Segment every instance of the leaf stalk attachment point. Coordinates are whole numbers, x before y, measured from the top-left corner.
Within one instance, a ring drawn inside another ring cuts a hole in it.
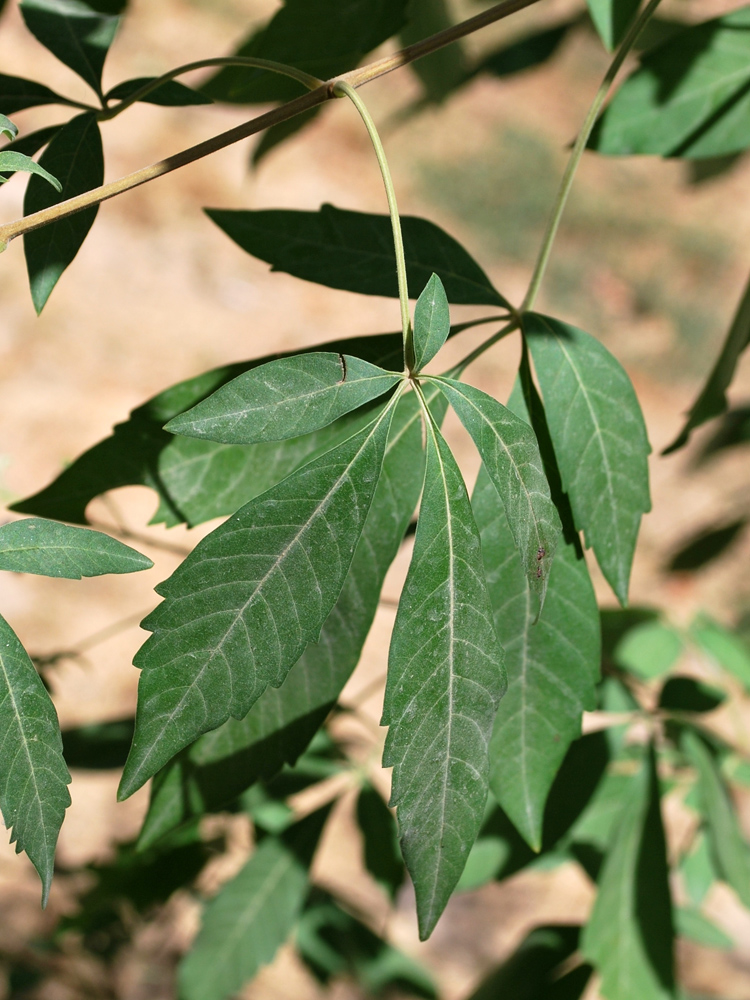
[[[521,308],[521,312],[530,311],[533,306],[546,271],[554,242],[573,182],[577,169],[605,100],[624,61],[641,32],[652,16],[661,0],[650,0],[647,5],[631,26],[613,59],[598,89],[574,144],[555,201],[527,293]]]
[[[410,373],[414,365],[413,334],[409,311],[409,300],[404,247],[395,191],[383,145],[374,122],[365,104],[352,85],[345,80],[338,80],[331,90],[336,97],[348,96],[361,116],[370,137],[377,158],[384,184],[392,226],[395,252],[405,360],[406,367]]]

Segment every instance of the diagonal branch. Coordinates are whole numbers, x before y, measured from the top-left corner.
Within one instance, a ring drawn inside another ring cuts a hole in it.
[[[328,81],[316,89],[236,127],[122,178],[13,222],[0,226],[0,253],[12,239],[91,207],[191,163],[335,98],[334,86],[340,79],[356,88],[436,51],[455,41],[532,4],[538,0],[503,0],[488,10],[391,55]]]

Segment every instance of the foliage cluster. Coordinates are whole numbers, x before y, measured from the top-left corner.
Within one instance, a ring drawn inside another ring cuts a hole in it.
[[[68,802],[69,767],[122,767],[121,798],[153,779],[150,805],[137,846],[122,849],[57,933],[77,932],[108,957],[124,932],[119,899],[143,912],[195,878],[207,855],[198,827],[207,814],[244,811],[253,819],[257,846],[244,867],[205,907],[201,930],[177,972],[183,1000],[220,1000],[236,993],[291,935],[301,959],[323,984],[346,972],[370,995],[396,989],[427,998],[437,993],[428,973],[330,895],[310,884],[309,872],[331,805],[302,816],[288,806],[289,795],[356,767],[326,729],[370,629],[387,569],[412,530],[415,544],[393,631],[383,714],[395,816],[362,777],[357,807],[366,867],[392,901],[408,873],[414,886],[420,937],[429,937],[453,893],[503,879],[529,865],[578,864],[599,887],[587,926],[538,927],[474,997],[581,998],[594,974],[607,1000],[665,1000],[683,995],[674,972],[674,942],[679,936],[721,949],[732,944],[700,909],[714,880],[724,881],[750,908],[750,854],[732,802],[731,785],[750,783],[748,760],[702,719],[732,692],[750,689],[750,656],[733,634],[705,616],[681,632],[649,612],[599,612],[583,551],[588,547],[624,610],[640,520],[649,509],[648,438],[635,391],[623,368],[595,336],[533,308],[577,165],[584,151],[694,158],[735,156],[750,147],[750,7],[691,26],[662,21],[636,67],[601,112],[622,64],[659,1],[589,0],[589,15],[613,59],[573,148],[524,303],[512,304],[462,245],[426,218],[399,217],[383,145],[357,89],[384,72],[413,63],[428,102],[442,101],[481,72],[503,78],[548,60],[575,21],[541,29],[471,64],[456,40],[531,1],[507,0],[457,27],[440,0],[289,0],[233,54],[103,89],[101,73],[126,5],[112,0],[21,0],[28,31],[90,86],[97,103],[83,104],[34,81],[0,74],[0,109],[9,114],[53,103],[72,109],[73,118],[19,137],[14,123],[0,116],[2,178],[29,171],[24,219],[0,227],[2,244],[23,234],[32,300],[39,313],[86,238],[101,201],[269,126],[253,154],[255,163],[339,97],[353,101],[370,133],[389,201],[388,216],[323,207],[315,211],[206,210],[208,218],[242,249],[278,270],[333,288],[399,299],[401,332],[347,339],[212,370],[165,389],[13,511],[30,516],[0,526],[0,569],[70,578],[145,570],[151,562],[116,539],[84,527],[89,500],[121,485],[146,485],[159,496],[154,523],[195,525],[226,516],[156,590],[163,600],[142,624],[151,634],[135,658],[141,671],[136,719],[61,733],[49,692],[9,624],[0,617],[0,808],[14,840],[36,866],[47,902],[58,834]],[[281,105],[245,126],[106,187],[101,126],[139,101],[180,108],[214,102]],[[744,295],[719,357],[671,450],[683,447],[694,428],[727,410],[726,391],[750,335],[750,290]],[[465,370],[500,338],[521,336],[519,376],[507,406],[464,381]],[[450,405],[474,441],[483,465],[471,496],[439,427]],[[496,331],[448,372],[427,370],[449,337],[486,323]],[[695,816],[689,841],[668,855],[661,801],[678,793]],[[670,671],[686,645],[712,662],[718,688]],[[396,35],[405,53],[358,68],[368,53]],[[450,305],[486,306],[487,316],[451,326]],[[219,70],[196,90],[175,81],[183,72],[213,66]],[[606,729],[580,735],[584,711],[611,713]]]

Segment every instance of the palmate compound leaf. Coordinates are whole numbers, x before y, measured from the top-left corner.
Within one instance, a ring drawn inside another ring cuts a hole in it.
[[[698,773],[698,792],[706,824],[706,831],[714,867],[718,876],[733,888],[745,907],[750,908],[750,847],[743,837],[735,810],[727,789],[710,751],[703,740],[693,731],[686,728],[682,735],[681,746]]]
[[[693,158],[722,156],[747,149],[750,143],[750,7],[744,6],[720,18],[689,26],[644,55],[640,66],[621,86],[592,134],[590,145],[599,152],[612,155],[652,154]]]
[[[12,511],[47,516],[75,523],[86,523],[86,504],[104,492],[128,485],[144,485],[157,492],[160,503],[151,523],[163,522],[170,526],[184,522],[191,526],[231,513],[278,482],[316,454],[328,449],[361,426],[362,413],[348,415],[332,426],[281,444],[274,442],[251,445],[228,445],[170,434],[163,430],[164,423],[201,401],[232,378],[277,357],[267,357],[217,368],[169,387],[131,412],[129,419],[116,426],[112,435],[90,448],[40,492],[11,506]],[[397,333],[344,339],[321,345],[323,349],[351,354],[387,368],[403,362],[402,335]]]
[[[580,735],[582,712],[595,709],[601,647],[598,608],[585,562],[573,543],[561,543],[551,569],[544,612],[539,618],[539,601],[525,577],[507,518],[486,470],[482,467],[471,499],[480,535],[496,632],[505,650],[508,690],[498,709],[490,745],[490,784],[493,794],[524,838],[536,850],[540,849],[546,798],[570,744]]]
[[[0,525],[0,570],[5,570],[71,579],[109,574],[129,573],[151,568],[153,564],[151,560],[123,543],[103,533],[36,518],[28,518]]]
[[[393,629],[382,724],[389,727],[382,764],[393,768],[391,805],[397,807],[402,853],[415,887],[420,938],[426,939],[432,931],[458,881],[482,821],[488,788],[489,741],[497,706],[506,688],[503,651],[495,634],[485,580],[479,538],[461,473],[432,419],[426,429],[426,460],[425,481],[412,560]]]
[[[529,583],[539,601],[538,612],[543,604],[551,566],[561,529],[560,518],[552,501],[536,438],[529,424],[490,396],[471,386],[445,377],[432,379],[440,388],[470,434],[482,458],[484,466],[502,502]]]
[[[253,977],[261,966],[268,963],[291,933],[302,909],[309,885],[309,868],[330,807],[325,807],[299,822],[279,836],[266,836],[258,845],[247,863],[233,879],[224,885],[215,898],[207,906],[200,931],[190,951],[182,961],[178,971],[179,993],[182,1000],[220,1000],[235,995],[245,982]]]
[[[62,183],[62,195],[52,191],[45,181],[32,175],[24,198],[24,212],[27,216],[103,184],[104,165],[101,136],[95,113],[84,113],[73,118],[57,132],[40,158],[40,165]],[[95,220],[98,207],[94,207],[25,234],[24,247],[33,303],[36,311],[40,313],[59,278],[75,257]]]
[[[62,753],[62,742],[56,713],[48,693],[31,660],[8,623],[0,616],[0,782],[0,806],[6,826],[12,829],[11,842],[15,842],[17,851],[25,851],[42,879],[42,904],[46,905],[53,873],[55,845],[70,797],[67,786],[71,780]]]
[[[443,284],[437,275],[433,273],[416,302],[414,314],[413,344],[414,360],[413,369],[418,372],[437,354],[444,344],[450,332],[450,318],[448,301]]]
[[[142,624],[153,632],[134,660],[142,670],[134,742],[120,788],[121,799],[130,795],[186,745],[232,718],[242,719],[268,686],[279,687],[309,641],[315,642],[342,589],[374,495],[382,465],[394,399],[365,428],[253,500],[198,544],[169,580],[156,589],[166,599]]]
[[[151,802],[138,845],[144,848],[193,816],[221,809],[255,781],[273,776],[286,763],[293,764],[321,726],[356,665],[375,613],[385,574],[397,552],[421,492],[424,469],[420,413],[416,395],[410,392],[400,398],[393,417],[381,474],[367,519],[340,596],[325,622],[318,642],[309,644],[280,688],[268,688],[242,720],[232,719],[203,737],[159,772],[152,785]],[[434,387],[425,394],[437,410],[443,401]]]
[[[390,216],[342,210],[325,203],[318,212],[283,210],[206,210],[207,215],[245,251],[271,264],[273,270],[283,271],[305,280],[362,294],[399,297]],[[433,273],[439,274],[449,301],[455,304],[474,304],[508,307],[507,300],[495,289],[482,269],[456,240],[433,223],[418,217],[402,216],[401,220],[410,296],[416,299]]]
[[[633,386],[621,365],[598,341],[577,328],[548,317],[533,313],[524,315],[523,326],[541,388],[555,452],[565,490],[569,496],[577,530],[583,531],[587,546],[592,547],[604,575],[623,606],[627,604],[628,586],[633,556],[642,514],[650,510],[647,457],[650,451],[645,425]]]
[[[675,996],[674,969],[674,934],[664,831],[661,819],[659,785],[652,751],[646,757],[621,807],[617,828],[598,881],[598,895],[580,946],[583,954],[598,970],[602,978],[600,990],[605,1000],[672,1000]]]
[[[168,432],[230,444],[247,444],[288,439],[321,429],[345,414],[377,398],[396,385],[402,377],[353,356],[330,352],[312,352],[270,362],[251,369],[224,385],[202,402],[171,420],[165,427]]]
[[[27,27],[37,39],[59,59],[86,81],[97,94],[101,97],[101,77],[105,59],[119,24],[119,18],[101,14],[81,0],[23,0],[20,9]]]

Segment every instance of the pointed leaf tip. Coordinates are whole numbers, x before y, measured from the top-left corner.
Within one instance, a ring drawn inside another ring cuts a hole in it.
[[[382,764],[394,768],[391,804],[397,808],[403,856],[415,887],[420,937],[425,940],[431,934],[460,877],[481,824],[488,790],[488,746],[497,706],[506,688],[503,650],[496,637],[484,575],[479,537],[459,467],[433,423],[427,429],[427,465],[414,551],[394,626],[382,724],[389,727]]]
[[[442,282],[437,274],[433,273],[415,304],[413,338],[414,360],[414,370],[418,372],[436,355],[444,344],[450,332],[450,317],[448,299]]]

